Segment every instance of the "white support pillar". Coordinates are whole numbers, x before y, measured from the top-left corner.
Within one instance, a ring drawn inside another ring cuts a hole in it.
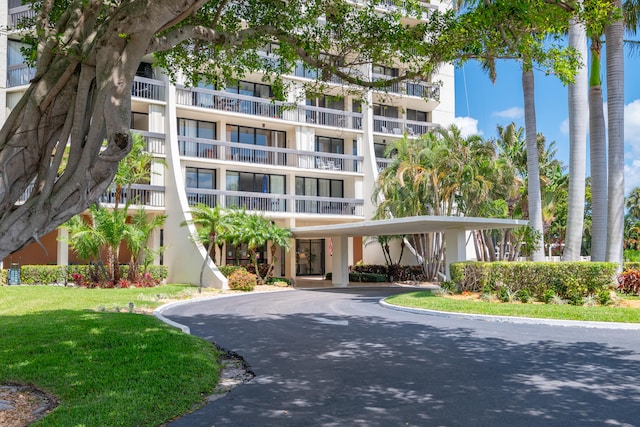
[[[346,287],[349,281],[348,262],[349,249],[347,236],[342,235],[340,236],[332,236],[333,244],[332,267],[332,283],[334,287]]]
[[[57,252],[57,265],[62,266],[67,266],[69,263],[69,252],[67,240],[68,238],[68,229],[65,227],[58,227]]]
[[[454,262],[465,261],[466,259],[466,235],[465,230],[447,229],[445,232],[446,256],[445,271],[447,280],[451,280],[450,271],[450,264]]]

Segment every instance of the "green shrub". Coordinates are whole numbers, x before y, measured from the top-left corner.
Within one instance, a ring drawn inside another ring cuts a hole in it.
[[[623,271],[630,270],[640,270],[640,262],[624,262],[623,265]]]
[[[250,273],[243,269],[240,269],[235,271],[229,276],[228,280],[229,288],[233,290],[250,291],[254,290],[256,283],[256,274]]]
[[[611,290],[601,290],[597,295],[597,299],[600,305],[604,306],[609,305],[612,301]]]
[[[325,280],[332,280],[332,272],[327,272],[325,275]]]
[[[221,265],[223,266],[218,266],[219,271],[226,277],[229,278],[232,273],[236,271],[241,270],[246,271],[245,267],[244,266],[234,265]]]
[[[369,273],[361,273],[353,272],[349,274],[349,282],[376,282],[378,283],[387,281],[387,276],[383,274]]]
[[[519,301],[523,303],[527,303],[531,301],[532,295],[531,297],[531,292],[527,289],[526,288],[518,291],[516,296]]]
[[[551,303],[554,297],[556,297],[556,293],[552,289],[548,289],[540,296],[539,300],[544,303],[547,304]]]
[[[278,283],[280,283],[279,287],[280,286],[289,286],[290,284],[290,280],[286,278],[280,277],[271,277],[267,279],[267,283],[268,285],[272,285]]]
[[[4,286],[7,285],[8,278],[7,277],[7,270],[1,269],[0,270],[0,286]]]
[[[514,299],[516,295],[511,289],[506,286],[500,286],[497,291],[496,295],[497,295],[498,300],[504,303],[513,302]]]
[[[93,274],[88,265],[71,265],[67,266],[49,265],[23,265],[21,268],[21,283],[28,285],[42,285],[75,283],[77,277],[83,277],[83,285],[90,287],[107,286],[111,286],[105,277],[106,271],[106,267],[93,267]],[[147,287],[156,285],[168,277],[168,270],[166,266],[153,265],[149,267],[147,273],[141,272],[140,277],[140,286]],[[129,269],[129,265],[119,265],[121,277],[126,278]],[[89,283],[96,281],[94,276],[98,276],[98,283]]]
[[[444,281],[439,283],[440,288],[448,293],[453,294],[461,293],[458,286],[455,282],[451,281]]]
[[[65,266],[51,265],[23,265],[21,268],[21,283],[28,285],[47,285],[57,283],[64,284],[69,280],[67,275],[68,273]]]
[[[624,260],[629,262],[634,263],[640,264],[640,251],[637,250],[627,249],[623,251],[623,256]]]
[[[612,288],[617,263],[585,262],[463,262],[450,264],[451,279],[460,286],[461,291],[484,292],[490,289],[495,291],[499,284],[504,284],[515,292],[526,288],[531,295],[541,300],[549,289],[555,292],[559,297],[577,300],[578,295],[583,297],[589,294],[596,294],[602,290]]]

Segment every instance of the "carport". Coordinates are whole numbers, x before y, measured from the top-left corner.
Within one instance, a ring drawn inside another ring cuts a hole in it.
[[[411,217],[381,220],[374,220],[355,223],[300,227],[291,228],[292,236],[299,239],[314,238],[332,238],[333,244],[332,269],[332,283],[334,287],[344,287],[348,285],[348,238],[358,236],[407,235],[434,232],[444,232],[446,251],[446,276],[450,279],[450,272],[449,267],[451,263],[466,260],[466,232],[476,230],[517,228],[529,224],[526,220],[468,217],[426,216]]]

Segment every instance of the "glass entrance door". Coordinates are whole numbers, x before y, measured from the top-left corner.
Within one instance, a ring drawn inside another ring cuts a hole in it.
[[[312,240],[296,240],[296,275],[300,276],[321,275],[325,275],[325,255],[324,253],[325,243],[324,239],[316,239]]]

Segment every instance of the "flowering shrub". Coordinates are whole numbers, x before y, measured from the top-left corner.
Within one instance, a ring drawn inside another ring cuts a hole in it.
[[[243,270],[237,270],[232,273],[229,278],[228,282],[230,289],[236,290],[247,291],[251,291],[255,288],[256,284],[256,275]]]

